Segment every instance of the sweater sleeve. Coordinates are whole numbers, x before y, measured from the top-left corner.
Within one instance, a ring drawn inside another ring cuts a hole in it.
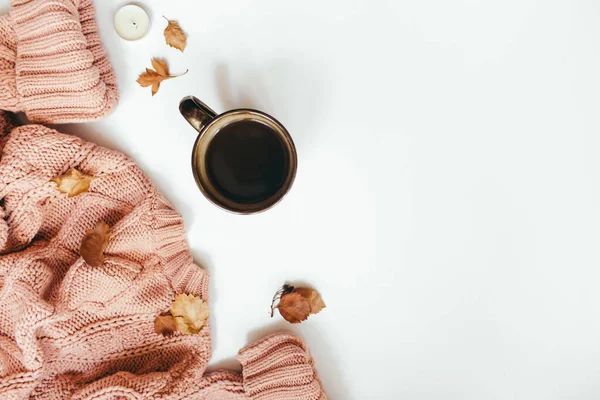
[[[17,109],[17,96],[15,74],[16,44],[14,38],[14,31],[9,21],[9,17],[6,15],[0,18],[0,156],[8,134],[15,126],[13,115],[5,110],[13,111]]]
[[[204,375],[191,391],[185,394],[185,399],[202,400],[327,400],[327,396],[323,390],[315,368],[313,360],[307,347],[301,339],[289,333],[276,333],[267,336],[241,350],[237,357],[242,365],[242,375],[229,371],[222,370]]]
[[[0,110],[25,112],[30,121],[38,123],[69,123],[90,121],[104,117],[114,109],[118,101],[116,81],[99,36],[92,0],[21,0],[13,1],[9,14],[0,18]]]
[[[20,109],[16,84],[16,74],[15,70],[16,66],[16,50],[17,46],[14,28],[9,16],[5,15],[0,18],[0,110],[17,111]],[[0,133],[5,134],[4,128]]]
[[[80,400],[94,400],[108,395],[134,399],[154,397],[162,399],[193,400],[328,400],[316,372],[309,350],[301,339],[289,333],[277,333],[267,336],[241,350],[237,356],[242,365],[242,373],[220,370],[204,375],[192,385],[176,387],[172,381],[170,385],[157,384],[158,375],[138,377],[128,374],[120,374],[119,379],[109,378],[112,382],[96,382],[86,387],[72,398]],[[163,386],[162,391],[150,391],[154,380],[154,386]]]
[[[327,400],[327,396],[323,390],[315,369],[313,360],[308,349],[302,340],[292,334],[284,333],[274,333],[242,349],[237,356],[242,365],[243,383],[246,395],[253,400],[292,400],[296,399],[311,400]]]

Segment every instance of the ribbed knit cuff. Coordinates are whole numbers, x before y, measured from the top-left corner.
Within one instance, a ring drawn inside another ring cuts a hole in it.
[[[323,400],[327,399],[317,375],[310,352],[302,340],[293,335],[286,333],[277,333],[268,336],[240,350],[237,358],[242,365],[243,383],[246,394],[253,400]]]
[[[47,123],[59,123],[82,122],[102,118],[112,111],[118,100],[115,79],[101,44],[94,18],[95,11],[90,0],[13,0],[10,17],[15,33],[17,45],[16,64],[16,83],[20,104],[32,122]]]
[[[9,16],[5,15],[0,18],[0,109],[14,112],[20,109],[19,100],[16,85],[16,75],[15,71],[16,53],[16,47],[17,47],[14,29]]]

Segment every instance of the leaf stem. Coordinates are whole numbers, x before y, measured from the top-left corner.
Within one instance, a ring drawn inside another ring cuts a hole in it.
[[[280,300],[282,295],[290,292],[293,291],[294,287],[286,284],[284,284],[275,294],[273,297],[271,307],[271,319],[274,315],[274,309],[278,307],[276,306],[275,305],[275,301]]]
[[[165,80],[168,79],[170,79],[180,77],[186,75],[189,71],[189,69],[187,70],[183,73],[179,75],[170,75],[166,77],[165,76]]]
[[[284,289],[282,288],[275,293],[272,300],[271,309],[271,317],[272,319],[274,315],[275,303],[278,299],[279,300],[282,294]]]

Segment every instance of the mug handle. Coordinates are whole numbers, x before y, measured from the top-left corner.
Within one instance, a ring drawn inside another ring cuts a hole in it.
[[[193,96],[187,96],[182,99],[179,106],[179,109],[184,118],[200,133],[208,123],[217,116],[217,113],[197,98]]]

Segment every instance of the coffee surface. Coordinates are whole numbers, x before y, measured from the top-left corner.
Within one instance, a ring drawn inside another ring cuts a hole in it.
[[[282,186],[286,178],[288,165],[285,147],[275,131],[260,122],[252,121],[240,121],[228,125],[222,128],[211,141],[206,154],[206,162],[208,176],[215,188],[224,196],[239,203],[255,203],[267,199],[276,193]]]

